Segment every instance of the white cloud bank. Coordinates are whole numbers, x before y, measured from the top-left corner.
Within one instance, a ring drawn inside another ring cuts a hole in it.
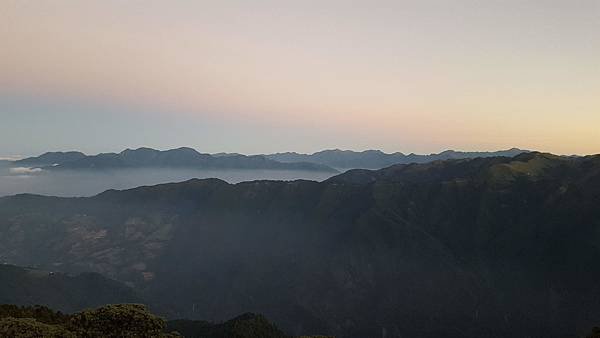
[[[15,168],[10,168],[9,171],[11,174],[22,175],[27,175],[41,172],[43,170],[39,168],[18,167],[13,167]]]
[[[15,155],[1,156],[0,154],[0,160],[5,161],[14,161],[19,160],[23,158],[24,157],[19,155]]]

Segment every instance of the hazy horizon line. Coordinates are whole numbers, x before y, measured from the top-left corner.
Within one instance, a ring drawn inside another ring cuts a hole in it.
[[[134,150],[146,148],[161,151],[165,151],[186,148],[194,149],[200,153],[213,155],[220,154],[238,154],[248,156],[294,153],[302,155],[310,155],[325,151],[349,151],[354,152],[379,151],[385,154],[390,155],[399,153],[406,156],[411,155],[431,155],[440,154],[449,151],[471,153],[485,152],[489,153],[513,150],[520,150],[530,152],[537,152],[548,153],[563,156],[583,156],[598,155],[599,153],[576,153],[568,154],[534,149],[530,149],[518,147],[512,147],[492,149],[466,150],[454,148],[444,148],[436,152],[388,151],[380,150],[383,148],[353,148],[329,147],[310,152],[296,151],[292,150],[271,152],[249,153],[229,151],[203,152],[192,146],[168,147],[165,148],[145,146],[139,147],[125,147],[118,151],[87,152],[75,149],[50,150],[35,154],[10,154],[6,155],[0,154],[0,160],[5,161],[15,161],[27,158],[40,156],[47,153],[56,152],[80,152],[88,156],[93,156],[101,154],[114,153],[118,154],[126,150]]]

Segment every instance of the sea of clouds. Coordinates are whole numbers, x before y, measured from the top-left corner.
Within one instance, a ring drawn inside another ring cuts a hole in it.
[[[105,171],[77,170],[62,171],[44,170],[37,168],[11,167],[5,163],[0,165],[0,196],[28,193],[57,196],[92,196],[109,189],[128,189],[141,186],[184,181],[195,178],[218,178],[231,183],[238,183],[243,181],[262,180],[292,180],[301,179],[321,181],[333,176],[329,173],[306,171],[272,170],[208,170],[178,169],[155,169],[147,168],[143,169],[109,170]]]

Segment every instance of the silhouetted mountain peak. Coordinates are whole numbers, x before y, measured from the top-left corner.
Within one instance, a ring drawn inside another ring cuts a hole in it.
[[[134,149],[128,148],[119,153],[119,154],[123,155],[132,154],[138,154],[147,153],[145,154],[152,153],[157,153],[161,151],[146,147],[142,147]]]
[[[194,149],[189,147],[180,147],[178,148],[172,149],[165,151],[168,152],[179,153],[183,154],[192,155],[201,155],[201,153]]]

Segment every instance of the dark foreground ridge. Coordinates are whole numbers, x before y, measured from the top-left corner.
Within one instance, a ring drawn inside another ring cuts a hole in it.
[[[230,184],[215,179],[199,180],[119,191],[109,191],[92,198],[61,198],[21,195],[0,199],[0,255],[8,262],[21,265],[37,265],[45,269],[59,265],[61,272],[95,271],[132,286],[161,315],[171,318],[201,319],[220,322],[244,312],[263,313],[288,334],[330,334],[341,338],[378,337],[579,337],[590,331],[600,317],[600,246],[600,156],[567,158],[538,153],[525,153],[512,158],[499,157],[441,161],[424,164],[397,165],[376,171],[353,170],[320,183],[309,181],[259,181]]]
[[[20,307],[13,305],[0,305],[0,337],[34,337],[57,338],[94,337],[146,337],[167,338],[171,337],[206,338],[293,338],[284,334],[274,325],[261,315],[248,313],[222,323],[212,323],[204,321],[177,320],[166,322],[161,318],[149,312],[145,306],[140,304],[112,304],[71,314],[60,313],[44,306],[36,306]],[[300,338],[311,338],[307,336]]]
[[[108,279],[97,273],[83,273],[75,275],[66,274],[61,272],[48,271],[31,268],[27,268],[4,264],[0,266],[0,304],[12,304],[26,306],[41,304],[63,312],[69,313],[85,309],[113,303],[137,303],[142,301],[132,289],[116,281]]]

